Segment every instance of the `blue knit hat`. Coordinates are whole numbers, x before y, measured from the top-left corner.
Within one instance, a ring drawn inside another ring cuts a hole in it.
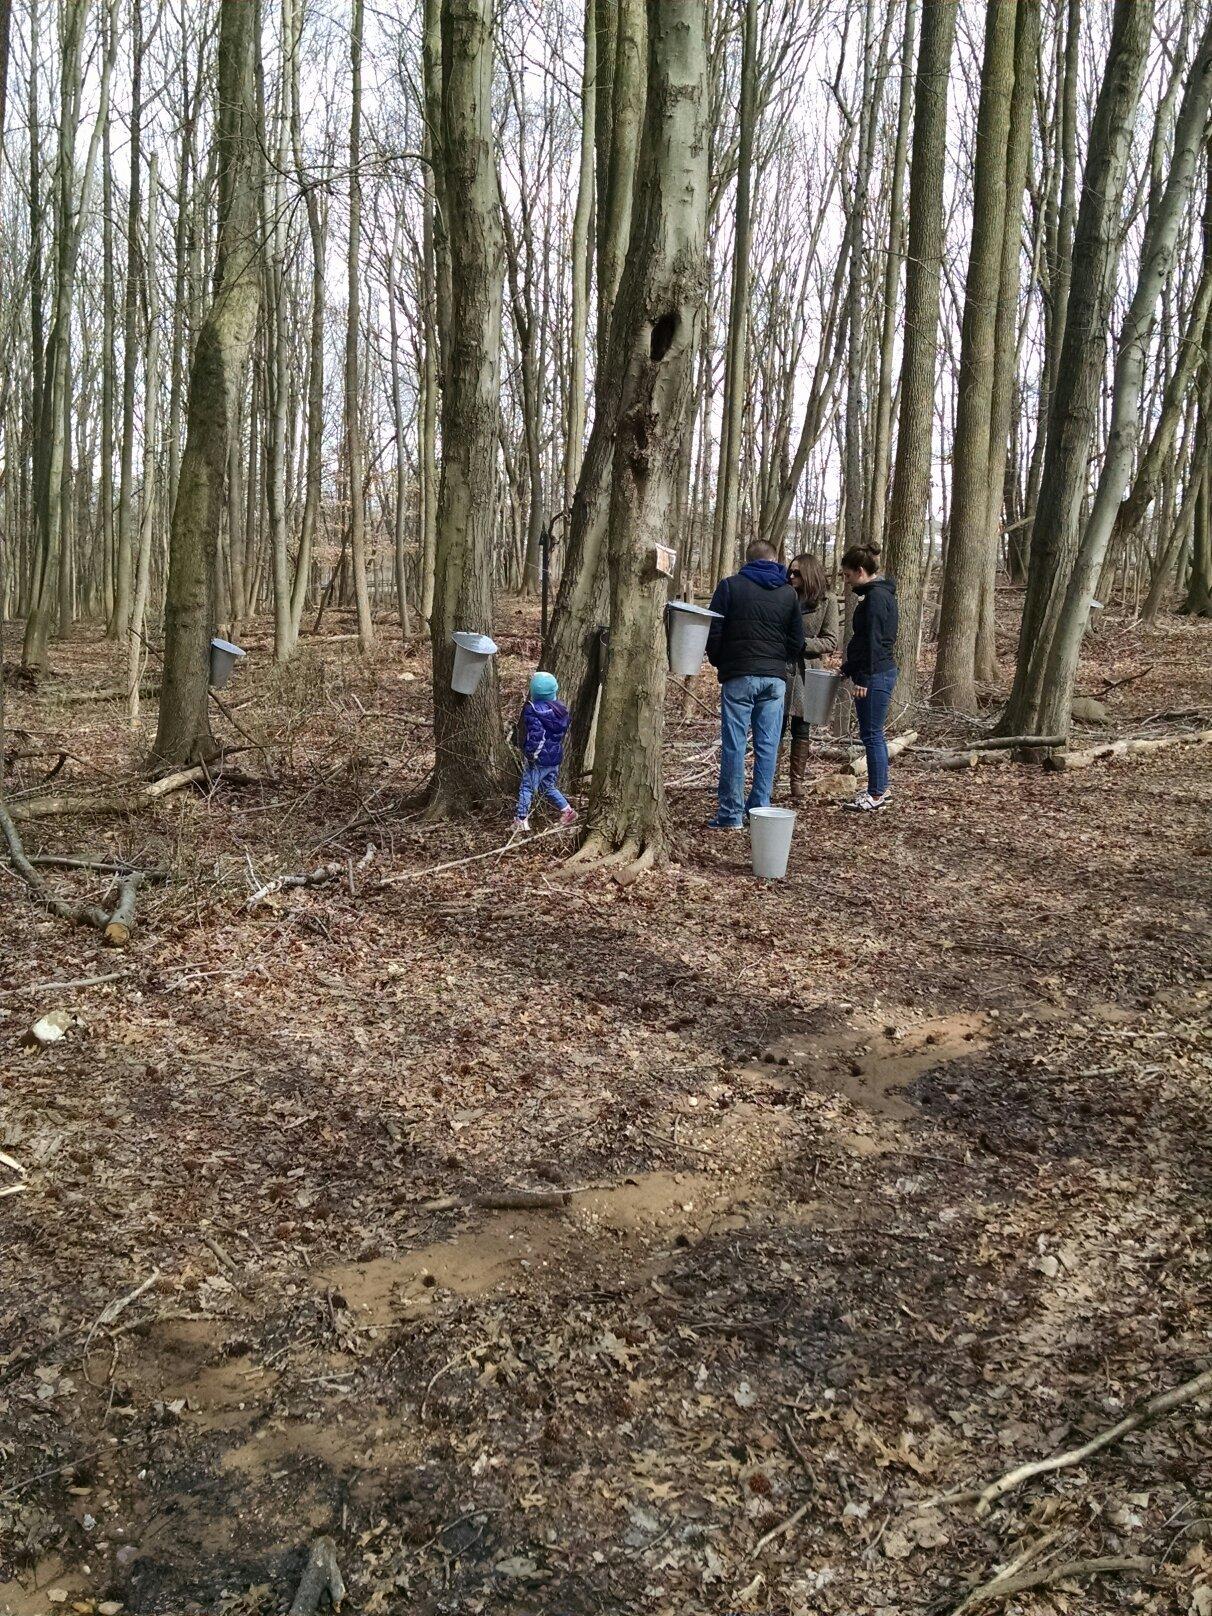
[[[548,672],[539,671],[533,674],[530,681],[529,692],[531,699],[542,701],[551,701],[557,697],[559,688],[558,682],[555,676]]]

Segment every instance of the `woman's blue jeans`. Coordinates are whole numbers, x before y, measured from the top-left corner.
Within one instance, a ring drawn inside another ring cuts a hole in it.
[[[867,789],[874,796],[881,796],[888,788],[889,769],[887,744],[884,729],[897,676],[897,669],[890,670],[869,676],[866,681],[867,696],[854,699],[860,734],[867,758]]]

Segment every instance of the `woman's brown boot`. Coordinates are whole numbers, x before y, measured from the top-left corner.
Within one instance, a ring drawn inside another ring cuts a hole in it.
[[[810,743],[806,740],[793,739],[791,743],[790,760],[790,798],[793,803],[802,801],[804,797],[804,785],[810,753]]]

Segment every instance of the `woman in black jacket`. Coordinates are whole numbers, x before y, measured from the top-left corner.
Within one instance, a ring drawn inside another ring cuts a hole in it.
[[[867,788],[844,807],[857,811],[871,811],[885,807],[890,793],[888,778],[888,752],[884,728],[898,672],[894,654],[900,616],[894,583],[880,575],[880,551],[874,547],[860,545],[849,548],[840,560],[844,580],[858,598],[852,621],[852,634],[845,651],[841,672],[850,682],[867,762]]]
[[[785,706],[784,732],[790,727],[790,800],[799,803],[804,797],[804,786],[810,753],[811,727],[807,714],[805,670],[820,668],[822,659],[836,652],[840,638],[838,605],[821,562],[815,555],[801,554],[790,561],[787,578],[797,592],[804,629],[805,643],[800,662],[789,670],[788,693]]]

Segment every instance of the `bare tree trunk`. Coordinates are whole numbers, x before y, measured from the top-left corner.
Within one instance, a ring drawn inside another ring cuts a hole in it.
[[[594,199],[594,144],[597,98],[597,32],[595,24],[595,0],[586,0],[585,11],[579,176],[572,237],[572,311],[571,315],[569,397],[564,475],[565,532],[583,460],[586,417],[587,342],[590,277],[589,241]]]
[[[441,124],[438,148],[450,249],[451,291],[448,325],[440,332],[445,376],[442,400],[442,460],[431,637],[433,651],[435,767],[431,788],[431,811],[457,813],[485,800],[499,788],[504,763],[495,669],[490,665],[474,695],[458,695],[451,690],[455,631],[490,632],[492,619],[492,547],[495,513],[504,252],[492,130],[492,0],[441,0]]]
[[[271,181],[262,194],[270,215],[266,222],[267,261],[265,267],[267,318],[266,390],[267,394],[266,487],[271,549],[274,614],[274,656],[277,663],[287,662],[294,652],[297,640],[293,628],[291,584],[287,545],[288,485],[287,481],[288,333],[286,302],[286,174],[290,125],[289,92],[296,35],[292,0],[280,0],[280,70],[276,104]]]
[[[1040,723],[1057,726],[1046,733],[1067,734],[1080,651],[1097,582],[1127,485],[1139,432],[1140,405],[1145,358],[1161,291],[1173,267],[1179,229],[1193,196],[1198,158],[1208,141],[1209,108],[1212,104],[1212,19],[1211,15],[1187,81],[1175,130],[1173,149],[1162,192],[1146,226],[1137,286],[1120,334],[1113,387],[1111,428],[1097,492],[1067,584],[1063,604],[1050,645],[1040,699]],[[1201,523],[1197,512],[1196,541],[1198,554]]]
[[[989,0],[976,140],[972,238],[965,297],[960,356],[958,410],[953,454],[952,517],[943,581],[939,639],[933,691],[934,704],[970,713],[978,711],[975,677],[975,654],[986,554],[990,541],[987,528],[991,466],[991,413],[999,289],[1008,216],[1007,153],[1014,74],[1015,0]],[[1016,251],[1021,227],[1017,205],[1012,216]]]
[[[142,160],[141,141],[143,45],[143,0],[131,0],[132,53],[130,178],[128,191],[126,276],[124,298],[122,425],[120,457],[115,605],[108,633],[114,640],[125,641],[130,617],[135,523],[133,504],[135,401],[138,371],[139,273],[139,241],[142,224],[141,179]]]
[[[213,300],[200,329],[191,368],[186,439],[172,521],[165,626],[165,660],[155,752],[165,762],[188,763],[214,754],[208,711],[209,645],[215,619],[215,561],[222,512],[229,441],[236,413],[237,396],[255,333],[261,292],[261,246],[258,228],[260,133],[257,126],[256,72],[261,12],[257,0],[240,4],[225,4],[220,11],[215,144],[219,181],[216,281]]]
[[[1033,524],[1028,584],[1020,633],[1014,686],[1000,724],[1009,734],[1037,733],[1046,664],[1075,553],[1105,358],[1106,334],[1118,260],[1119,222],[1128,155],[1152,26],[1153,0],[1116,0],[1111,44],[1091,130],[1074,245],[1067,319],[1050,414],[1039,503]]]
[[[747,392],[750,262],[752,231],[753,154],[757,119],[757,54],[758,0],[744,0],[744,16],[739,113],[739,136],[731,301],[726,344],[726,360],[717,495],[716,576],[730,572],[738,553],[742,430]]]
[[[890,503],[886,565],[897,584],[900,604],[900,625],[896,653],[904,694],[911,701],[917,692],[917,653],[921,627],[923,588],[923,549],[930,507],[932,437],[940,294],[948,87],[959,0],[923,0],[910,178],[904,350],[902,360],[896,456]]]
[[[599,687],[598,633],[606,608],[606,533],[612,458],[622,374],[628,356],[612,354],[610,333],[613,308],[631,225],[638,141],[645,106],[645,0],[597,0],[597,238],[598,330],[594,417],[572,506],[559,590],[543,654],[543,665],[556,675],[573,718],[569,757],[573,771],[579,770],[589,738]]]
[[[883,548],[891,454],[891,430],[893,367],[897,322],[899,283],[904,254],[905,222],[903,217],[905,173],[912,105],[919,0],[906,0],[896,140],[893,158],[889,230],[889,246],[883,284],[883,308],[875,426],[873,431],[869,542],[877,548]]]
[[[325,232],[315,185],[305,186],[305,202],[311,247],[311,295],[307,379],[306,437],[303,508],[291,596],[291,636],[297,645],[310,585],[313,553],[322,499],[324,408],[324,363],[326,291],[325,273],[326,251]],[[297,0],[295,14],[296,33],[290,61],[291,124],[294,165],[298,179],[303,180],[303,160],[298,55],[305,0]]]
[[[1005,502],[1006,470],[1018,366],[1020,264],[1022,253],[1022,202],[1030,160],[1040,37],[1040,0],[1019,0],[1015,13],[1014,80],[1006,153],[1005,212],[995,333],[995,353],[990,405],[990,443],[983,575],[974,667],[978,684],[993,685],[998,675],[996,648],[996,588],[1001,517]]]
[[[160,384],[159,367],[158,286],[153,259],[157,242],[158,158],[153,152],[148,169],[148,200],[143,255],[145,282],[147,338],[144,369],[143,468],[143,495],[132,605],[127,634],[127,685],[128,715],[133,725],[140,717],[140,681],[146,658],[144,652],[144,630],[150,583],[154,529],[158,504],[155,487]]]
[[[624,876],[637,873],[662,858],[665,851],[665,798],[661,756],[666,678],[665,615],[668,582],[654,567],[656,544],[665,542],[677,496],[684,435],[689,430],[694,358],[704,302],[708,179],[706,158],[707,80],[706,8],[649,1],[648,91],[637,188],[645,207],[636,213],[611,334],[611,352],[627,355],[617,415],[610,512],[610,655],[603,694],[584,859],[610,858]]]
[[[63,515],[62,482],[65,451],[64,406],[68,384],[72,305],[82,231],[90,200],[102,130],[109,114],[109,89],[113,60],[112,50],[106,50],[103,59],[97,119],[91,134],[83,173],[76,184],[75,150],[82,98],[82,43],[89,12],[88,0],[82,0],[62,12],[59,148],[56,186],[54,303],[40,391],[38,427],[39,449],[35,460],[34,493],[36,524],[36,547],[23,654],[26,666],[45,665],[50,622],[52,569]]]
[[[365,480],[360,412],[359,369],[361,266],[361,178],[362,56],[365,0],[353,0],[351,39],[350,192],[348,260],[348,309],[345,358],[345,425],[350,507],[350,549],[360,647],[367,654],[373,645],[373,628],[368,587],[365,518]]]

